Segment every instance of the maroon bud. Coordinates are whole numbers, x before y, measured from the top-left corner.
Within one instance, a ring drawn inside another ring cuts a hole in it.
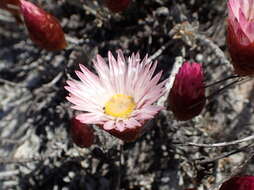
[[[30,2],[25,0],[20,0],[20,4],[21,12],[24,18],[24,21],[28,30],[31,40],[40,47],[50,51],[56,50],[60,50],[64,49],[67,45],[65,38],[64,33],[60,24],[58,20],[53,16],[37,6]]]
[[[94,142],[94,138],[93,129],[89,126],[85,124],[82,123],[74,117],[73,117],[71,121],[71,127],[70,131],[73,142],[78,146],[82,148],[86,148],[90,147],[93,143]]]
[[[232,63],[236,74],[242,76],[253,75],[254,73],[254,18],[253,1],[247,0],[228,0],[228,9],[229,15],[227,21],[228,24],[227,29],[227,43],[229,52],[232,59]]]
[[[132,0],[105,0],[105,3],[108,9],[113,12],[115,13],[125,11],[123,10],[127,9]]]
[[[254,190],[254,176],[243,176],[239,177],[234,177],[223,183],[221,187],[220,186],[220,190]]]
[[[200,114],[205,104],[206,100],[205,96],[204,79],[202,68],[201,64],[195,63],[185,62],[179,70],[179,71],[176,75],[174,82],[169,94],[168,101],[169,107],[172,111],[177,119],[183,121],[191,119]]]

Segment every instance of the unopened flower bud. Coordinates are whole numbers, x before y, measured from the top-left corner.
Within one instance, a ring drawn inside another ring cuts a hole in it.
[[[93,143],[94,142],[94,138],[93,129],[88,125],[82,123],[78,120],[76,118],[72,118],[71,123],[71,127],[70,131],[73,142],[78,146],[82,148],[86,148],[90,147]]]
[[[254,190],[254,176],[243,176],[239,177],[234,177],[223,183],[221,187],[220,186],[220,190]]]
[[[228,8],[229,16],[228,14],[227,41],[228,49],[231,57],[235,73],[241,76],[252,75],[254,74],[254,16],[254,5],[252,0],[228,0]]]
[[[196,63],[185,62],[179,70],[176,76],[172,87],[169,94],[168,101],[169,106],[172,111],[177,119],[183,121],[191,119],[200,114],[204,106],[206,101],[204,84],[203,82],[204,78],[201,64]]]
[[[105,3],[108,9],[113,12],[115,13],[125,11],[123,10],[127,9],[132,0],[105,0]]]
[[[24,18],[24,21],[28,30],[31,40],[40,47],[50,51],[56,50],[60,50],[64,49],[67,45],[62,28],[58,20],[53,16],[42,9],[38,7],[32,3],[25,0],[20,0],[20,2],[21,12]]]

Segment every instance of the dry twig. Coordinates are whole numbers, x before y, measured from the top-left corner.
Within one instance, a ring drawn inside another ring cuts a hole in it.
[[[228,142],[215,143],[211,144],[205,144],[193,143],[193,142],[181,144],[182,143],[174,143],[179,145],[182,146],[193,146],[200,147],[209,148],[222,147],[234,145],[254,140],[254,135],[252,135],[247,137],[246,137],[242,139],[232,141]]]

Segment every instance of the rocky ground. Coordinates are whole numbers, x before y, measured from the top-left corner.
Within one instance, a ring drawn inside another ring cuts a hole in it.
[[[13,18],[4,11],[0,11],[0,189],[73,190],[112,190],[116,189],[131,190],[183,190],[187,188],[196,188],[200,190],[215,190],[226,178],[240,173],[245,174],[250,174],[254,172],[253,158],[253,144],[249,141],[229,146],[217,147],[201,147],[190,143],[206,144],[211,143],[232,141],[246,137],[252,134],[254,129],[253,120],[253,108],[254,80],[246,79],[228,87],[219,94],[219,90],[236,79],[228,80],[211,87],[207,87],[208,102],[202,114],[193,120],[186,122],[179,122],[175,120],[170,111],[163,111],[150,123],[150,127],[144,135],[135,142],[122,145],[120,141],[96,129],[96,143],[89,149],[81,149],[74,145],[69,136],[70,118],[75,114],[66,100],[67,92],[63,87],[68,78],[75,77],[74,70],[78,68],[78,64],[82,63],[91,68],[91,61],[98,52],[105,58],[108,50],[114,51],[121,48],[127,56],[138,50],[143,57],[147,52],[151,59],[160,61],[158,70],[163,70],[163,80],[168,77],[173,78],[175,71],[184,60],[196,61],[202,63],[205,70],[206,84],[211,84],[233,74],[232,68],[230,64],[225,41],[227,12],[225,0],[208,1],[204,0],[154,0],[134,1],[128,10],[120,14],[113,14],[96,1],[74,0],[39,0],[35,2],[56,16],[61,22],[69,45],[67,49],[59,52],[48,52],[37,47],[29,40],[25,27],[16,24]],[[165,97],[161,97],[159,103],[164,104]]]

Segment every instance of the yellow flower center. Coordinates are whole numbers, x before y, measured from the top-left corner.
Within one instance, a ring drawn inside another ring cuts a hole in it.
[[[133,97],[122,94],[117,94],[113,96],[112,96],[110,100],[106,102],[105,107],[105,112],[106,114],[114,117],[123,118],[128,118],[135,108],[136,107],[136,103],[134,101]]]

